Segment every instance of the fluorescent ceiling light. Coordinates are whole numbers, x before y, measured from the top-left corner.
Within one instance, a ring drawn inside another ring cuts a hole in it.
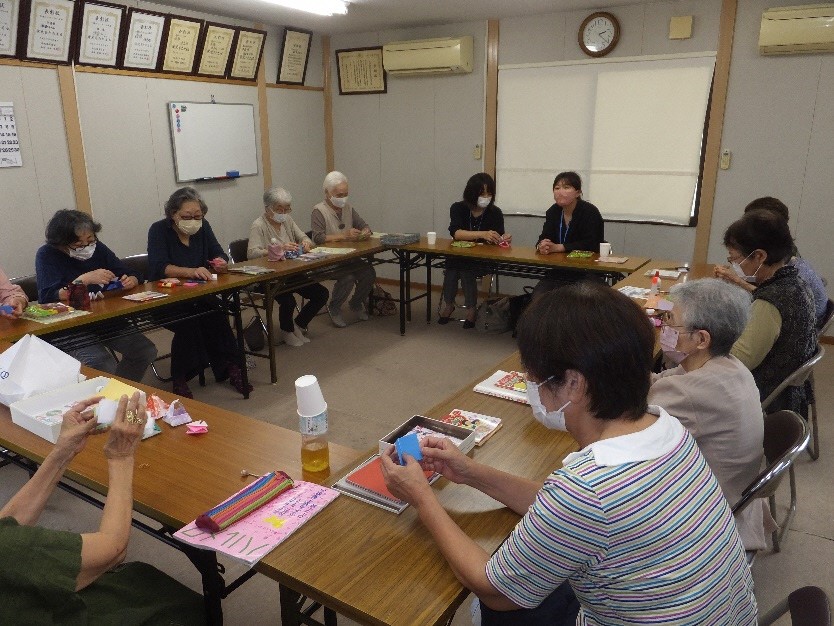
[[[343,15],[347,13],[347,4],[346,0],[264,0],[264,1],[289,8],[326,16],[337,14]]]

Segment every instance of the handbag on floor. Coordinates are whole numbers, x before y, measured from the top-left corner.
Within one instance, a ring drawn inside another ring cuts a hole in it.
[[[496,300],[491,300],[484,302],[478,306],[475,323],[475,329],[482,332],[493,334],[497,334],[505,332],[510,329],[510,297],[504,297]]]
[[[378,284],[374,284],[372,291],[372,314],[380,316],[392,316],[397,314],[397,305],[392,295]]]
[[[258,316],[252,318],[243,330],[243,335],[246,343],[250,351],[257,352],[263,350],[266,344],[266,338],[264,330]]]

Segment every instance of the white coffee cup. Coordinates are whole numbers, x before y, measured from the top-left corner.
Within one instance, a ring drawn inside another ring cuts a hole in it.
[[[433,245],[436,243],[437,233],[432,231],[433,232],[427,232],[427,242],[429,245]]]
[[[318,415],[326,411],[327,405],[325,401],[316,376],[312,375],[304,375],[295,380],[295,385],[297,404],[297,409],[299,416],[309,417]]]
[[[599,255],[601,258],[610,256],[612,252],[611,244],[606,242],[601,242],[599,248]]]

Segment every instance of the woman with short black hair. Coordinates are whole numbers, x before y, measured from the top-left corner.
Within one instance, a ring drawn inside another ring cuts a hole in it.
[[[757,614],[752,579],[728,504],[689,432],[661,407],[647,405],[655,333],[643,310],[626,296],[603,285],[584,282],[544,294],[529,306],[519,325],[518,344],[527,379],[527,397],[536,420],[549,429],[566,430],[577,440],[579,451],[567,456],[542,484],[488,467],[463,454],[449,439],[428,437],[421,442],[422,463],[407,455],[405,466],[397,465],[391,451],[382,457],[382,472],[392,494],[412,504],[460,581],[480,599],[483,624],[647,624],[674,618],[676,623],[740,626],[755,625]],[[423,471],[437,471],[450,481],[475,487],[523,517],[507,540],[491,556],[459,528],[440,504]],[[571,604],[573,593],[580,605]]]
[[[749,211],[728,227],[724,236],[724,244],[728,254],[727,261],[737,277],[755,285],[750,321],[730,352],[751,370],[763,401],[788,376],[812,356],[817,348],[817,342],[813,298],[809,286],[799,277],[797,268],[789,264],[794,244],[787,222],[775,212],[766,210]],[[803,414],[807,398],[804,386],[790,386],[766,409],[770,412],[786,408]],[[716,277],[723,278],[728,268],[715,266]]]
[[[47,224],[45,232],[46,243],[37,251],[35,262],[39,301],[45,303],[68,300],[70,284],[80,280],[89,292],[99,292],[106,288],[133,289],[143,279],[138,272],[127,267],[97,236],[102,227],[85,212],[64,209],[56,212]],[[115,337],[99,342],[93,333],[84,333],[84,343],[90,344],[67,352],[90,367],[140,382],[146,371],[158,354],[155,345],[143,335],[133,332],[125,322],[111,321],[113,328],[120,327],[125,332],[111,333]],[[121,358],[117,363],[110,350],[120,354]]]

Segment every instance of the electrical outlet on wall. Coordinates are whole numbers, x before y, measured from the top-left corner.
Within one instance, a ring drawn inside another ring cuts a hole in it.
[[[731,150],[726,149],[721,152],[719,164],[720,169],[725,170],[729,170],[731,163]]]
[[[474,160],[481,160],[482,156],[482,148],[481,144],[475,144],[472,154]]]

